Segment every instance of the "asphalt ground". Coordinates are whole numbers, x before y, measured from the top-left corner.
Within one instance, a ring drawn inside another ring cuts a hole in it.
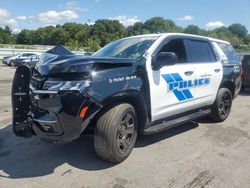
[[[148,187],[235,187],[250,187],[250,94],[250,90],[245,93],[241,93],[233,103],[232,111],[229,118],[224,123],[214,123],[205,119],[180,126],[161,133],[149,136],[140,136],[137,141],[136,145],[128,159],[120,164],[115,164],[104,161],[96,156],[93,145],[93,138],[90,136],[86,136],[67,144],[53,144],[47,143],[35,136],[28,139],[16,137],[12,132],[11,119],[11,100],[10,93],[13,76],[15,69],[0,64],[0,187],[20,187],[24,188],[45,187]]]

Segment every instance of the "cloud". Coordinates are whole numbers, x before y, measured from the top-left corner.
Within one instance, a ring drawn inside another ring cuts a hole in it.
[[[12,30],[12,33],[19,33],[21,31],[21,27],[20,26],[16,20],[12,18],[8,18],[3,20],[1,18],[0,23],[0,27],[3,26],[1,27],[5,26],[9,26]]]
[[[50,10],[50,11],[40,13],[37,18],[40,21],[44,23],[54,23],[61,20],[69,20],[76,19],[80,16],[77,13],[71,10],[67,10],[61,11]]]
[[[81,7],[80,7],[76,1],[73,1],[66,3],[66,8],[67,10],[80,11],[88,11],[88,9]]]
[[[13,33],[17,33],[21,31],[21,27],[19,25],[16,19],[10,17],[11,14],[5,9],[0,8],[0,27],[9,26],[11,28]]]
[[[212,22],[212,21],[206,24],[206,26],[210,28],[215,28],[224,26],[226,25],[222,22],[220,21]]]
[[[16,34],[21,32],[22,29],[20,28],[12,28],[12,33]]]
[[[10,14],[7,10],[0,8],[0,20],[2,18],[6,18],[10,16]]]
[[[16,19],[18,20],[22,20],[23,21],[27,20],[27,16],[17,16]]]
[[[12,18],[8,20],[7,21],[6,23],[11,26],[16,26],[14,27],[18,26],[18,24],[16,20]]]
[[[112,20],[117,20],[122,24],[127,27],[128,26],[132,25],[137,22],[138,22],[142,21],[136,16],[132,17],[125,16],[127,15],[124,15],[115,17],[111,18],[108,18]]]
[[[186,16],[179,18],[179,20],[184,21],[190,21],[194,19],[195,18],[189,15],[186,15]]]

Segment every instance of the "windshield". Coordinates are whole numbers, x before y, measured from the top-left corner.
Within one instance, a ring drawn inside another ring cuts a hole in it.
[[[133,59],[137,59],[143,56],[144,54],[155,41],[158,37],[149,36],[145,36],[143,37],[139,37],[122,39],[109,44],[92,55],[95,57],[109,57],[122,58]]]

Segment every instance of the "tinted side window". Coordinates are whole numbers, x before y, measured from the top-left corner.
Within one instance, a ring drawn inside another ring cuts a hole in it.
[[[178,62],[180,63],[187,62],[187,58],[185,48],[184,43],[182,39],[175,39],[170,41],[159,51],[162,52],[172,52],[176,54],[178,58]]]
[[[222,43],[218,43],[218,44],[228,59],[228,62],[231,63],[239,63],[240,59],[238,55],[236,53],[233,47],[230,45]]]
[[[210,44],[208,42],[204,41],[189,40],[188,43],[188,47],[190,55],[190,61],[193,62],[211,62],[216,61],[215,58],[215,56],[212,51]]]

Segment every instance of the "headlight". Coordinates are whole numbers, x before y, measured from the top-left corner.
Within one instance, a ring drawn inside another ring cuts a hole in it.
[[[61,90],[62,91],[70,90],[71,91],[79,91],[81,92],[86,88],[90,86],[90,82],[89,80],[85,80],[83,81],[46,81],[43,87],[43,90],[57,91]]]

